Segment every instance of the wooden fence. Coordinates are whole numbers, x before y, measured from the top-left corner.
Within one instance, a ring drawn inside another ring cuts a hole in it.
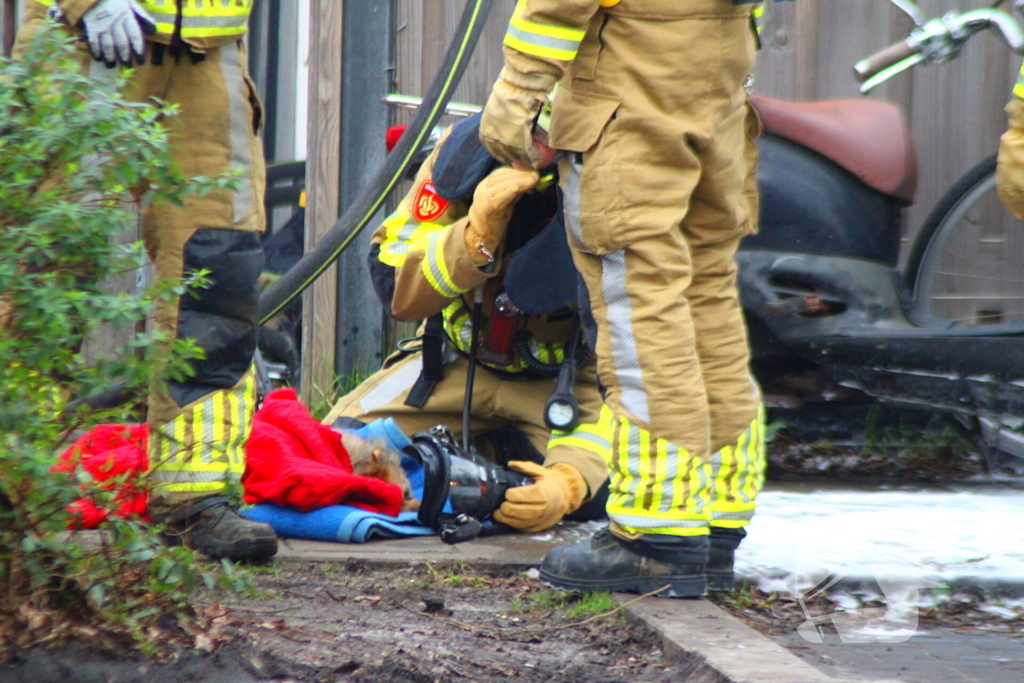
[[[9,56],[14,40],[16,34],[19,3],[17,0],[0,0],[0,56]]]
[[[1022,61],[990,32],[973,37],[958,59],[946,64],[914,68],[873,91],[870,97],[895,103],[908,121],[918,150],[919,172],[917,202],[904,213],[902,262],[906,257],[926,217],[947,190],[973,166],[996,151],[1007,120],[1003,111]],[[851,67],[858,60],[907,36],[913,22],[886,0],[798,0],[794,2],[767,2],[762,35],[763,46],[755,68],[754,90],[762,95],[797,101],[862,98]],[[962,231],[949,247],[973,277],[950,280],[936,286],[956,289],[947,294],[983,296],[994,278],[1024,280],[1019,254],[1024,254],[1024,231],[989,197],[979,210],[985,219]],[[397,89],[404,94],[421,95],[438,65],[463,3],[459,0],[397,0],[396,67]],[[501,66],[500,43],[514,0],[496,0],[485,34],[456,96],[459,101],[482,104]],[[996,321],[1024,314],[1024,299],[1017,307],[1003,299],[989,306],[982,297],[949,302],[938,313],[955,319]],[[921,0],[919,6],[925,19],[992,5],[984,0]]]
[[[908,243],[943,192],[970,167],[997,149],[999,136],[1006,126],[1004,111],[1021,60],[990,34],[976,36],[965,48],[960,58],[946,65],[915,68],[874,91],[871,97],[896,103],[908,120],[918,148],[920,167],[918,200],[907,212],[905,239]],[[768,2],[762,47],[755,70],[754,90],[762,95],[802,101],[861,97],[851,71],[854,62],[906,36],[913,23],[885,0],[798,0],[784,3]],[[399,0],[396,40],[396,77],[400,93],[421,96],[439,64],[462,7],[462,0]],[[483,103],[501,65],[500,43],[514,4],[513,0],[496,0],[484,35],[455,98],[462,102]],[[919,4],[926,19],[951,11],[963,11],[991,4],[975,0],[922,0]]]

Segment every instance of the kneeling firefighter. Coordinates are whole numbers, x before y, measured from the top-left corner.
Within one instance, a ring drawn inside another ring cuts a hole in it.
[[[424,432],[437,425],[449,425],[457,435],[465,400],[470,400],[468,433],[484,455],[532,479],[534,483],[509,490],[493,518],[522,531],[544,531],[601,493],[607,477],[610,437],[600,423],[602,402],[591,352],[579,340],[581,328],[575,306],[578,282],[559,214],[553,175],[544,183],[536,171],[499,167],[478,141],[478,115],[454,125],[420,168],[410,192],[373,235],[369,263],[376,291],[392,315],[400,320],[426,320],[419,348],[399,351],[383,368],[338,402],[323,422],[334,425],[339,418],[353,418],[365,422],[390,416],[406,434]],[[579,367],[570,385],[576,404],[570,407],[550,402],[566,353],[569,365]],[[475,316],[477,321],[479,371],[474,373],[471,400],[466,397]],[[552,430],[544,416],[563,407]],[[587,507],[603,515],[603,497]],[[483,302],[476,317],[474,301]]]

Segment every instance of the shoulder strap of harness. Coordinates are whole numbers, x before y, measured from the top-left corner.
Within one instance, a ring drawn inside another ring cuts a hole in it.
[[[422,371],[409,393],[404,403],[411,407],[422,408],[432,393],[437,383],[442,380],[444,375],[445,337],[443,325],[443,315],[439,313],[427,318],[422,338]]]

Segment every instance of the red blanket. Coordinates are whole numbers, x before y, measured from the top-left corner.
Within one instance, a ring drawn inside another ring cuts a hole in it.
[[[400,511],[404,493],[398,485],[353,474],[351,464],[340,435],[312,418],[308,411],[298,400],[293,389],[279,389],[270,393],[255,416],[252,431],[246,447],[247,464],[243,480],[246,503],[271,503],[306,511],[331,505],[343,504],[396,517]]]
[[[60,456],[60,461],[52,470],[73,474],[78,466],[95,482],[109,482],[104,486],[109,490],[114,487],[121,489],[114,495],[117,503],[114,514],[123,517],[139,517],[147,521],[148,494],[138,476],[148,468],[147,451],[148,432],[147,425],[130,425],[109,424],[97,426],[81,437]],[[94,528],[106,519],[109,512],[84,496],[69,507],[76,520],[70,526],[78,528]],[[85,483],[80,487],[87,490],[91,484]]]
[[[315,420],[300,402],[293,389],[279,389],[269,394],[256,414],[246,449],[246,468],[242,478],[245,501],[249,503],[270,503],[306,511],[331,505],[343,504],[393,516],[400,512],[404,493],[398,485],[354,474],[340,435]],[[148,495],[138,475],[149,468],[146,453],[148,431],[145,425],[101,425],[80,438],[62,454],[54,470],[72,473],[79,466],[95,480],[102,482],[117,478],[110,486],[118,487],[116,515],[145,517]],[[78,518],[73,526],[89,528],[99,525],[110,513],[83,497],[69,510]]]

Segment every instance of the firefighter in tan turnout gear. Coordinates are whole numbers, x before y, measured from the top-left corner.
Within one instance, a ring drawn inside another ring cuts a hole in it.
[[[151,388],[148,410],[151,481],[150,514],[155,520],[164,522],[168,538],[215,557],[243,560],[263,559],[276,553],[277,540],[271,527],[240,518],[222,495],[229,480],[240,478],[244,468],[244,449],[256,400],[255,380],[250,368],[256,346],[258,289],[256,284],[264,260],[259,234],[264,228],[264,159],[259,133],[262,114],[256,91],[245,70],[246,56],[241,42],[253,1],[153,0],[34,0],[26,4],[26,20],[18,40],[24,43],[48,15],[62,19],[73,34],[83,37],[83,66],[100,89],[110,82],[112,69],[134,65],[127,95],[138,102],[156,98],[179,106],[179,114],[161,122],[172,134],[173,156],[184,176],[215,176],[232,170],[241,176],[235,189],[188,197],[183,206],[153,205],[143,211],[143,236],[158,280],[177,278],[184,272],[207,270],[210,287],[158,306],[156,324],[167,333],[194,340],[205,352],[205,358],[193,362],[194,375]]]
[[[514,261],[527,253],[519,248],[550,222],[557,209],[554,186],[540,192],[537,171],[502,167],[490,170],[494,162],[479,143],[476,117],[460,122],[425,161],[399,208],[374,232],[369,262],[377,293],[396,318],[413,321],[427,319],[421,349],[393,357],[381,370],[339,401],[323,422],[333,425],[338,418],[354,418],[363,422],[391,416],[405,433],[424,432],[436,425],[448,425],[459,434],[465,394],[475,292],[482,291],[483,309],[477,370],[472,393],[471,435],[485,455],[534,479],[536,484],[510,489],[493,518],[525,532],[545,530],[598,494],[607,478],[608,441],[599,425],[601,404],[593,361],[580,367],[574,386],[581,414],[573,429],[555,432],[544,423],[545,404],[555,385],[550,375],[537,374],[541,365],[557,367],[565,358],[565,347],[578,328],[576,312],[570,307],[576,297],[576,276],[573,270],[569,289],[550,315],[526,315],[509,298]],[[477,167],[483,180],[450,182],[435,173],[435,165],[446,153],[460,174],[465,167]],[[558,285],[530,277],[546,288],[545,297]],[[464,163],[473,155],[456,150],[456,145],[476,153],[476,163]],[[551,234],[566,242],[559,222]],[[565,265],[574,270],[565,244]]]
[[[752,67],[756,44],[751,5],[727,0],[519,0],[504,39],[505,66],[484,110],[480,138],[497,159],[530,168],[538,156],[531,137],[535,115],[553,88],[549,145],[564,152],[559,168],[567,229],[575,263],[587,285],[597,328],[598,374],[607,394],[598,430],[610,439],[610,527],[587,541],[550,550],[541,567],[542,580],[565,589],[653,592],[672,597],[700,596],[709,587],[731,589],[733,554],[754,511],[754,500],[763,480],[763,421],[758,390],[749,373],[746,331],[737,297],[734,255],[740,238],[756,227],[756,189],[746,187],[757,129],[743,85]]]
[[[997,164],[997,192],[1004,206],[1019,220],[1024,221],[1024,65],[1013,89],[1013,97],[1005,109],[1008,116],[1008,130],[1001,136]]]

